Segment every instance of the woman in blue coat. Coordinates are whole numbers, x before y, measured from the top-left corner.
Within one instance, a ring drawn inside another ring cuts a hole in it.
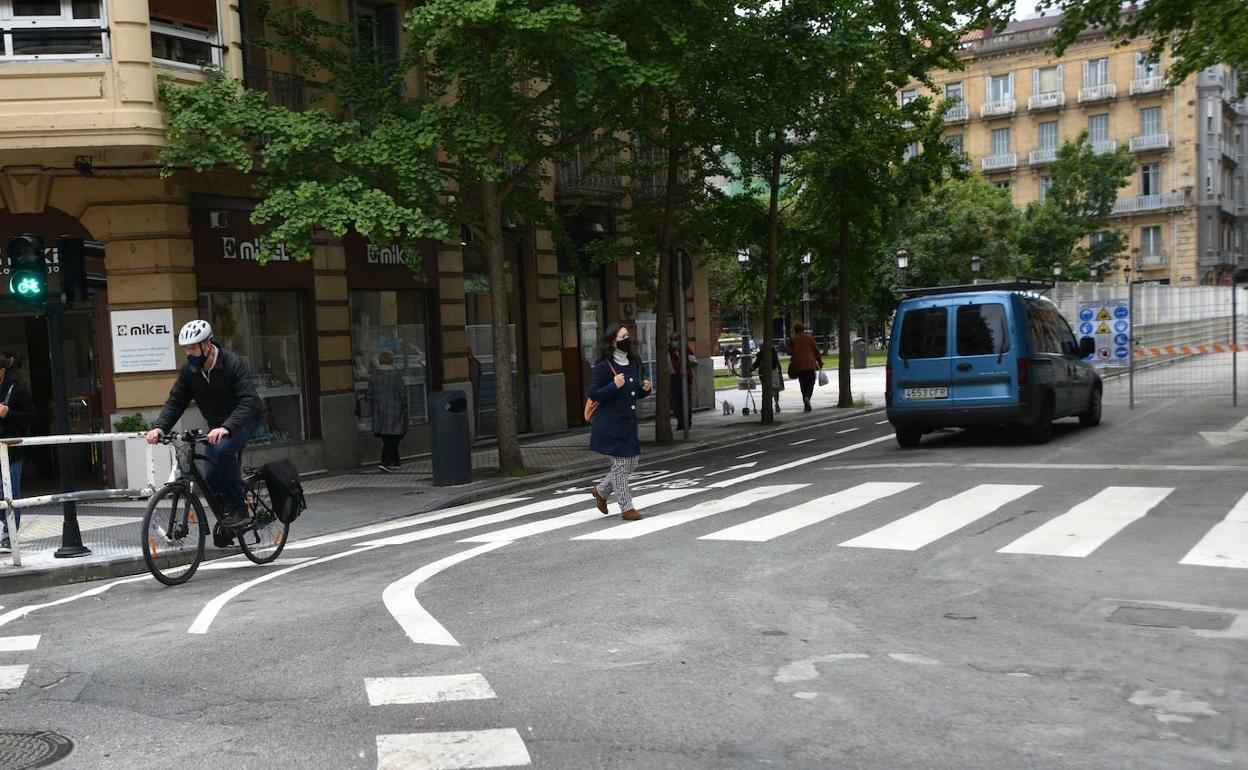
[[[637,466],[640,454],[636,402],[650,394],[652,387],[650,380],[643,378],[641,360],[632,346],[633,341],[627,327],[615,323],[606,330],[599,359],[594,368],[589,397],[598,404],[591,423],[591,450],[608,456],[611,464],[606,477],[591,489],[599,510],[608,514],[607,499],[613,491],[621,508],[622,519],[631,521],[643,518],[643,514],[635,509],[628,486],[628,478]]]

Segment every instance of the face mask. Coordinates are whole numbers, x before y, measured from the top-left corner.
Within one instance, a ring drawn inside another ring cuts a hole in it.
[[[670,343],[670,348],[674,350],[678,349],[679,347],[679,343],[675,341],[674,341]]]
[[[630,352],[632,341],[630,337],[625,339],[616,341],[616,348],[621,352],[626,354]]]
[[[199,355],[187,354],[187,361],[196,367],[202,367],[208,358],[208,355],[206,353]]]

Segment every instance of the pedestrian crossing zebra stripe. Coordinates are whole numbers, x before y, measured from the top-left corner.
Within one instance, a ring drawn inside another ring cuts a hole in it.
[[[1181,561],[1182,564],[1239,568],[1248,569],[1248,495],[1245,495],[1222,521],[1215,525]]]
[[[531,758],[518,731],[512,728],[469,731],[429,732],[382,735],[377,736],[378,770],[455,770],[459,768],[489,768],[531,765]]]
[[[572,526],[604,520],[604,516],[596,507],[583,511],[579,511],[553,518],[507,528],[463,539],[458,542],[468,543],[510,542]],[[640,510],[691,495],[704,490],[695,487],[685,489],[663,490],[634,498],[634,505]]]
[[[575,494],[563,497],[546,500],[492,514],[431,528],[363,543],[362,545],[378,546],[399,545],[429,539],[470,529],[475,529],[534,514],[585,503],[593,498],[588,494]]]
[[[808,464],[855,451],[881,442],[893,440],[892,434],[860,442],[838,449],[805,457],[776,466],[767,468],[733,477],[710,485],[713,488],[723,488],[765,477]]]
[[[365,678],[366,695],[371,706],[426,704],[454,701],[495,699],[497,696],[484,677],[478,673],[432,676]]]
[[[640,521],[626,522],[608,529],[572,538],[576,540],[609,540],[632,539],[720,513],[746,507],[759,501],[805,488],[809,484],[788,484],[753,488],[724,498],[706,501],[687,509],[664,513],[660,516],[648,517]]]
[[[24,680],[29,666],[28,664],[19,664],[17,665],[6,665],[0,666],[0,691],[11,690],[18,689]]]
[[[513,497],[511,498],[497,498],[475,502],[407,517],[401,519],[292,542],[287,545],[287,550],[310,548],[326,544],[378,534],[395,530],[413,527],[489,508],[515,504],[530,499],[526,497]]]
[[[810,500],[790,508],[703,536],[698,539],[758,542],[765,542],[805,527],[813,525],[835,516],[861,507],[917,486],[915,482],[873,482],[861,484],[847,490]]]
[[[1075,557],[1086,557],[1128,525],[1145,515],[1174,491],[1169,487],[1138,487],[1112,486],[1002,548],[998,552]]]
[[[36,649],[40,639],[40,635],[28,635],[22,636],[0,637],[0,652],[7,652],[30,651]]]
[[[1038,489],[1040,485],[1016,485],[984,484],[933,504],[915,513],[841,544],[841,546],[914,551],[955,532],[973,522],[996,511],[1001,507]]]

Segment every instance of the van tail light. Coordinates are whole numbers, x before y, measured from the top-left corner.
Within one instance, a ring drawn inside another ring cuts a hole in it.
[[[1020,388],[1028,385],[1028,363],[1027,359],[1021,357],[1017,359],[1018,373],[1018,385]]]
[[[891,393],[893,386],[893,366],[890,364],[886,366],[886,393]]]

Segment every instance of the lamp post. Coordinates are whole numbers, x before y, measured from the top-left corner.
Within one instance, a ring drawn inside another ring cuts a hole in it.
[[[896,255],[897,265],[900,275],[900,283],[903,288],[906,284],[906,272],[908,268],[910,255],[906,249],[902,248],[897,250]]]
[[[803,287],[802,291],[803,311],[803,324],[808,333],[813,333],[811,329],[810,308],[809,277],[810,267],[812,260],[812,255],[806,252],[802,257],[803,267]]]
[[[970,266],[973,277],[973,283],[978,283],[978,275],[982,268],[982,259],[978,255],[971,257]]]
[[[744,293],[742,299],[742,317],[741,352],[738,362],[738,376],[744,381],[738,384],[740,389],[747,389],[749,385],[748,381],[751,361],[749,342],[749,322],[748,307]],[[740,249],[737,254],[737,260],[743,271],[750,260],[749,249]]]
[[[1061,277],[1063,270],[1063,265],[1059,262],[1055,262],[1052,266],[1052,270],[1055,281]]]
[[[1134,284],[1132,263],[1128,263],[1123,269],[1124,280],[1128,288],[1128,317],[1131,323],[1130,334],[1128,341],[1128,372],[1129,410],[1134,410],[1134,372],[1135,368],[1134,353],[1136,345],[1135,328],[1136,321],[1134,309]]]

